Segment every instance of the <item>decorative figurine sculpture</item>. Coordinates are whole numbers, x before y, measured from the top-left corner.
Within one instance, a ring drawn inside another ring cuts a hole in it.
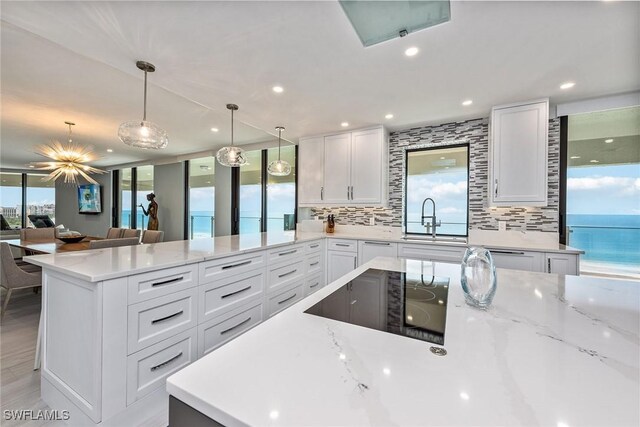
[[[158,218],[158,205],[155,199],[155,193],[149,193],[146,197],[149,202],[148,209],[145,210],[144,206],[141,204],[139,205],[142,209],[145,216],[149,216],[149,220],[147,230],[158,230],[159,225]]]

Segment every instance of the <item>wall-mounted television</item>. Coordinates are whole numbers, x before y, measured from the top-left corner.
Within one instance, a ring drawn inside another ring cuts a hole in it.
[[[79,214],[97,214],[102,212],[101,199],[101,189],[99,184],[82,184],[78,186],[78,194]]]

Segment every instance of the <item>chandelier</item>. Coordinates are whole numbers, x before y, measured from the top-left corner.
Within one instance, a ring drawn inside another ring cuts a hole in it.
[[[64,176],[64,183],[73,184],[77,184],[79,176],[94,184],[98,183],[88,174],[101,174],[107,172],[84,164],[90,161],[96,160],[97,156],[95,156],[90,146],[83,146],[73,143],[71,136],[72,132],[72,127],[75,123],[64,121],[69,128],[68,137],[68,142],[64,144],[56,140],[51,141],[48,145],[41,145],[36,147],[36,153],[52,160],[45,162],[34,162],[30,164],[37,170],[53,171],[46,177],[42,179],[45,181],[56,180]]]
[[[238,167],[246,164],[247,162],[244,151],[242,148],[234,146],[234,111],[236,111],[240,108],[235,104],[227,104],[226,106],[231,112],[231,144],[218,150],[216,157],[219,163],[224,166],[233,167]]]
[[[150,149],[160,149],[165,148],[168,144],[168,136],[167,132],[154,123],[146,120],[147,98],[147,73],[156,71],[154,65],[144,61],[137,61],[136,65],[140,70],[144,71],[144,96],[143,119],[139,120],[128,121],[121,124],[118,130],[118,136],[121,141],[127,145],[139,148]]]
[[[288,176],[291,172],[291,166],[287,161],[281,160],[281,133],[285,128],[282,126],[278,126],[274,129],[278,130],[278,160],[270,162],[267,169],[268,173],[273,176]]]

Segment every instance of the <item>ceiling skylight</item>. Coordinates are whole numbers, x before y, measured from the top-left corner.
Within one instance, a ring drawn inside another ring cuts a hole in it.
[[[365,47],[370,46],[440,24],[450,20],[450,1],[365,1],[341,0],[340,3],[361,41]]]

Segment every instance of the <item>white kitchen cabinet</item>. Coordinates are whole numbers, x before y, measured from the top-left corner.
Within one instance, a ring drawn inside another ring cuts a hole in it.
[[[396,258],[398,254],[398,247],[397,243],[377,241],[371,241],[367,240],[358,242],[358,264],[359,266],[379,256]]]
[[[489,186],[490,204],[494,206],[547,206],[547,157],[549,101],[545,99],[529,102],[499,106],[492,108],[490,131],[490,179]]]
[[[304,138],[300,140],[298,155],[299,171],[298,181],[299,193],[299,206],[386,206],[388,202],[388,135],[384,128],[378,127],[332,135]]]
[[[296,172],[298,175],[298,193],[299,203],[307,203],[313,205],[323,203],[324,167],[324,152],[325,146],[324,141],[324,137],[315,137],[309,138],[301,139],[298,148],[298,168]]]
[[[503,268],[536,272],[544,272],[544,253],[538,252],[492,249],[488,248],[494,261],[494,265],[499,268]]]
[[[385,182],[388,178],[387,169],[382,167],[377,167],[377,165],[386,165],[387,161],[388,151],[384,142],[384,135],[380,128],[376,128],[352,133],[351,140],[351,174],[350,203],[365,204],[379,204],[386,199],[387,186]]]
[[[545,253],[545,272],[564,275],[579,275],[579,255],[575,254],[549,253]]]
[[[357,253],[341,251],[334,251],[330,250],[327,257],[328,271],[328,283],[330,283],[352,271],[357,267]]]
[[[467,247],[436,245],[430,245],[427,243],[403,243],[398,246],[398,257],[443,262],[460,263]]]
[[[323,203],[348,205],[350,198],[351,154],[351,133],[344,133],[346,134],[334,135],[325,137],[324,181]]]

